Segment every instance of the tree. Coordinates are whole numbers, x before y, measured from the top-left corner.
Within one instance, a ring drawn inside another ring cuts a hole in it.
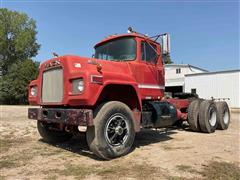
[[[11,11],[3,7],[0,11],[0,104],[27,104],[28,83],[37,77],[39,64],[38,62],[34,62],[31,58],[37,55],[40,45],[36,41],[36,22],[25,14],[14,11]]]
[[[27,104],[28,90],[28,85],[30,81],[36,79],[38,74],[39,63],[37,62],[32,61],[31,59],[27,59],[22,62],[18,62],[11,65],[8,71],[8,73],[0,78],[0,103],[3,104]]]
[[[168,54],[164,55],[163,54],[163,58],[164,64],[172,64],[173,62],[171,59],[170,55]]]
[[[2,75],[7,74],[8,70],[12,64],[25,61],[26,59],[30,59],[35,56],[36,56],[40,46],[36,41],[36,33],[37,35],[36,27],[36,23],[33,19],[28,17],[26,14],[17,12],[15,11],[11,11],[5,8],[1,8],[0,11],[0,70]]]

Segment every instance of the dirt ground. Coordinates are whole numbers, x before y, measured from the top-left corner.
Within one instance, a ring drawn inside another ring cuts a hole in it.
[[[84,135],[77,136],[67,143],[59,144],[48,144],[43,142],[36,129],[36,121],[27,119],[27,110],[28,106],[0,106],[1,117],[0,130],[0,179],[47,179],[51,180],[56,179],[174,179],[240,179],[240,117],[239,111],[231,113],[231,123],[229,129],[224,131],[218,130],[214,133],[208,134],[192,132],[188,129],[175,128],[154,130],[144,130],[137,134],[132,152],[125,156],[109,161],[103,161],[94,156],[89,150],[86,143]]]

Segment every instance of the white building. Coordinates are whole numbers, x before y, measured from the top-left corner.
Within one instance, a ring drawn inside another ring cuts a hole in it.
[[[200,68],[187,64],[167,64],[164,66],[165,70],[165,92],[169,92],[173,93],[180,92],[184,92],[185,76],[187,74],[203,73],[208,72],[207,70]]]
[[[227,102],[231,108],[240,108],[240,70],[230,70],[228,71],[208,72],[195,74],[191,74],[185,75],[185,87],[184,91],[187,92],[196,92],[201,98],[210,99],[213,97],[214,99],[218,99],[227,101]]]
[[[179,64],[166,64],[165,67],[165,90],[166,94],[172,95],[179,92],[191,93],[195,93],[199,95],[199,97],[206,99],[210,99],[212,98],[227,101],[231,108],[240,108],[240,70],[235,70],[212,72],[208,72],[207,70],[190,65],[183,64],[177,65]]]

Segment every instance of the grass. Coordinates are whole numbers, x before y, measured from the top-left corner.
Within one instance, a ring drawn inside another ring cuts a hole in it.
[[[170,176],[166,179],[171,180],[186,180],[187,178],[176,176]]]
[[[3,154],[3,153],[8,151],[9,149],[15,145],[16,141],[12,139],[7,136],[2,136],[5,138],[1,138],[0,141],[0,153]],[[12,156],[4,156],[0,158],[0,169],[5,168],[11,168],[16,166],[15,157],[11,155]]]
[[[58,155],[65,155],[69,152],[67,150],[56,147],[40,142],[37,143],[32,147],[31,148],[26,150],[29,154],[33,154],[35,156],[44,156],[48,157]]]
[[[164,150],[183,150],[190,149],[193,148],[189,146],[183,147],[174,147],[169,145],[166,145],[162,146]]]
[[[65,151],[65,150],[54,148],[50,148],[40,149],[42,148],[36,149],[34,148],[35,151],[33,153],[37,156],[45,156],[47,157],[56,155],[68,153],[66,152]]]
[[[19,152],[14,154],[3,156],[0,158],[0,169],[6,168],[10,169],[11,168],[17,167],[25,165],[27,165],[29,162],[34,156],[34,154],[29,153],[26,151],[21,151],[23,152]]]
[[[26,150],[22,152],[20,152],[10,155],[2,156],[0,159],[0,169],[5,168],[12,168],[21,166],[26,165],[36,156],[47,156],[47,157],[58,154],[60,152],[58,151],[51,151],[47,150],[37,151],[33,149],[31,150]]]
[[[9,168],[17,167],[18,166],[20,161],[24,163],[24,161],[29,159],[29,154],[22,152],[24,153],[17,153],[10,155],[2,156],[0,159],[0,169],[6,168],[10,169]],[[25,139],[14,139],[10,138],[13,137],[10,135],[6,135],[8,136],[2,136],[2,138],[0,138],[0,153],[3,154],[5,153],[3,152],[8,152],[10,148],[15,147],[22,143],[26,141]]]
[[[48,176],[44,179],[49,180],[57,180],[59,178],[55,175],[51,175],[49,176]]]
[[[19,138],[15,139],[11,138],[14,136],[12,135],[4,135],[6,136],[2,136],[0,139],[0,152],[1,154],[5,152],[6,151],[8,151],[11,147],[15,147],[28,141],[30,139],[24,138]]]
[[[239,168],[236,164],[227,162],[212,161],[208,164],[203,166],[205,167],[200,171],[198,171],[194,169],[190,166],[184,165],[178,165],[177,168],[178,170],[191,173],[197,173],[203,177],[203,179],[209,180],[207,179],[216,180],[239,180],[240,178],[240,166]],[[186,179],[185,177],[173,176],[171,176],[167,179],[172,180],[179,180]]]
[[[16,166],[16,162],[15,162],[10,159],[6,158],[7,159],[0,159],[0,169],[7,168],[12,168]]]
[[[177,165],[177,169],[184,172],[188,172],[194,174],[195,173],[199,173],[199,171],[196,171],[198,170],[192,168],[191,166],[185,165]]]
[[[204,166],[203,170],[199,173],[206,179],[219,180],[219,179],[226,180],[239,180],[240,178],[240,169],[237,165],[233,163],[225,162],[211,161],[208,165]]]
[[[30,129],[28,127],[24,133],[24,135],[27,135],[31,133]]]
[[[5,180],[7,178],[4,176],[0,175],[0,180]]]
[[[70,164],[67,164],[63,170],[58,169],[54,169],[42,172],[48,175],[48,177],[57,177],[57,175],[61,177],[66,176],[72,176],[76,178],[77,179],[81,179],[85,178],[90,175],[99,176],[100,176],[105,179],[116,179],[116,177],[120,178],[121,177],[130,177],[138,179],[146,179],[155,174],[156,174],[156,178],[158,176],[164,176],[159,168],[153,167],[147,164],[142,165],[136,164],[138,165],[133,165],[129,164],[125,165],[124,164],[120,165],[111,165],[105,166],[107,165],[97,166],[82,166]]]
[[[100,167],[93,166],[93,167],[82,166],[78,166],[70,164],[69,164],[64,167],[66,168],[58,173],[61,175],[68,176],[72,176],[80,178],[83,178],[87,176],[92,174],[99,175],[104,177],[108,177],[114,174],[116,175],[115,173],[119,174],[120,173],[127,169],[125,168],[120,166],[116,166]]]
[[[177,169],[181,171],[189,171],[187,170],[192,169],[192,167],[187,165],[177,165]]]
[[[4,151],[8,151],[9,148],[12,147],[13,141],[10,139],[6,139],[8,138],[2,139],[1,137],[0,142],[0,152],[3,153]]]
[[[22,150],[13,154],[9,154],[1,157],[0,160],[0,169],[7,168],[5,169],[9,169],[22,166],[27,164],[36,156],[45,156],[47,157],[60,154],[66,151],[58,148],[45,146],[44,144],[39,144],[41,145],[37,145],[30,149],[28,149]],[[11,139],[10,137],[6,136],[3,137],[5,138],[1,138],[0,141],[0,149],[1,154],[5,154],[3,153],[6,152],[12,147],[16,148],[19,145],[28,141],[30,139]]]
[[[92,173],[93,168],[89,167],[85,167],[81,166],[81,167],[70,164],[66,164],[68,165],[65,165],[65,169],[59,172],[60,175],[69,176],[73,176],[81,178],[85,177],[87,175]]]

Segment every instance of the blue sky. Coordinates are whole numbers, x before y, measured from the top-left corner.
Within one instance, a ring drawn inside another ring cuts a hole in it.
[[[32,18],[36,20],[38,33],[37,39],[41,46],[39,53],[34,59],[39,61],[43,61],[52,58],[52,52],[56,52],[60,55],[69,54],[73,54],[90,57],[94,52],[93,46],[105,37],[115,33],[126,33],[128,26],[131,26],[137,31],[151,35],[159,33],[168,32],[171,34],[171,58],[176,63],[190,64],[213,71],[233,69],[239,69],[239,1],[172,1],[117,1],[83,1],[77,0],[71,1],[37,0],[38,1],[23,0],[1,0],[1,6],[9,9],[27,13]]]

